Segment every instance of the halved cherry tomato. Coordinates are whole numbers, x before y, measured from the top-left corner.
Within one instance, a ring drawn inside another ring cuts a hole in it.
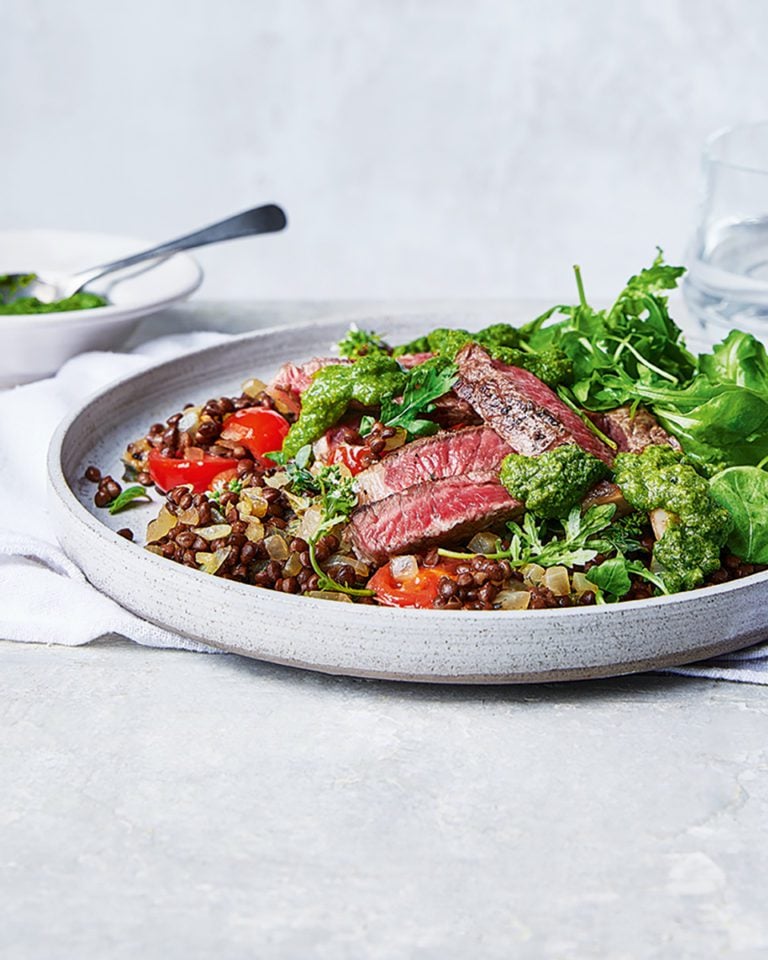
[[[454,577],[454,571],[446,565],[431,567],[421,567],[415,577],[400,581],[392,575],[390,564],[388,563],[376,572],[367,583],[368,588],[374,591],[379,604],[390,606],[424,608],[431,608],[439,595],[439,581],[443,576]]]
[[[208,488],[212,491],[218,491],[225,492],[230,482],[238,479],[238,471],[234,467],[221,472],[214,477],[210,483]]]
[[[238,460],[231,458],[204,456],[198,460],[169,458],[162,456],[158,450],[152,449],[148,457],[148,470],[155,485],[163,492],[183,484],[190,484],[194,492],[206,491],[215,477],[225,471],[236,469]]]
[[[373,461],[372,453],[369,447],[365,445],[356,445],[345,443],[340,443],[331,448],[326,460],[329,465],[342,464],[347,467],[352,475],[356,475],[371,465]]]
[[[280,450],[289,428],[288,422],[277,412],[259,407],[252,407],[237,411],[226,419],[221,435],[222,439],[235,442],[247,448],[259,464],[264,467],[274,466],[274,462],[263,454]]]

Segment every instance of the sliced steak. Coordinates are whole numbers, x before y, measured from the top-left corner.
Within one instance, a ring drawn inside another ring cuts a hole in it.
[[[680,451],[680,443],[662,427],[651,413],[642,407],[638,407],[633,417],[629,404],[609,411],[590,414],[592,420],[602,432],[617,444],[618,452],[628,452],[639,453],[651,445],[668,445]]]
[[[432,419],[441,426],[447,428],[459,426],[468,426],[476,424],[482,424],[482,419],[468,403],[457,396],[455,392],[451,391],[435,400],[432,412],[426,415],[428,419]]]
[[[361,504],[376,501],[405,490],[415,484],[457,476],[462,476],[472,482],[496,480],[502,459],[512,451],[508,444],[487,426],[475,426],[452,431],[446,431],[411,442],[391,453],[378,463],[357,475],[356,482]]]
[[[403,354],[396,358],[398,363],[403,369],[408,370],[423,363],[432,358],[435,354],[428,352],[420,352],[422,353]]]
[[[470,483],[465,477],[450,477],[438,481],[422,483],[355,510],[345,533],[359,558],[368,562],[383,563],[392,555],[405,553],[440,542],[444,543],[464,538],[509,519],[521,510],[522,506],[497,482]]]
[[[494,360],[483,348],[476,344],[469,344],[460,351],[457,357],[459,376],[454,388],[459,397],[467,401],[483,419],[519,453],[529,456],[536,456],[563,444],[574,443],[608,463],[612,462],[612,452],[591,432],[578,415],[562,402],[552,390],[529,371]]]
[[[301,394],[310,386],[314,374],[319,370],[330,365],[350,364],[351,360],[345,358],[331,357],[313,358],[303,364],[297,365],[289,362],[282,365],[273,379],[266,389],[269,394],[283,399],[287,396],[292,396],[295,400],[299,400]]]

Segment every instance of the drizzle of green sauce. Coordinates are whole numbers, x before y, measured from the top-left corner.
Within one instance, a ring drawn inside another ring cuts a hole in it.
[[[461,329],[437,328],[426,335],[394,349],[392,353],[395,357],[411,353],[430,352],[454,360],[458,352],[469,343],[476,343],[486,349],[491,356],[505,363],[524,368],[552,387],[573,381],[573,365],[564,352],[553,346],[533,353],[521,348],[521,337],[518,329],[508,324],[498,322],[475,333]]]
[[[14,295],[36,278],[36,274],[29,274],[16,279],[9,275],[0,275],[0,315],[39,314],[88,309],[105,306],[109,303],[106,298],[96,294],[82,291],[61,300],[50,303],[44,303],[35,297],[23,296],[13,299]]]
[[[284,439],[282,451],[287,458],[294,457],[301,448],[317,439],[342,417],[351,403],[355,402],[364,407],[376,406],[387,396],[400,394],[404,388],[407,376],[394,359],[383,353],[371,353],[348,365],[330,365],[322,368],[314,375],[312,383],[301,395],[301,414]]]

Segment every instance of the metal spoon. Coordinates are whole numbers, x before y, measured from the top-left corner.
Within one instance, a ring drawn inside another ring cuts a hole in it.
[[[210,225],[202,229],[127,257],[71,274],[47,272],[35,274],[32,280],[14,291],[15,296],[34,296],[43,303],[50,303],[72,296],[94,280],[112,272],[146,261],[160,257],[164,258],[173,253],[227,240],[253,235],[281,231],[288,223],[284,212],[278,205],[268,204],[241,213]],[[25,274],[12,274],[4,280],[11,285],[23,278]]]

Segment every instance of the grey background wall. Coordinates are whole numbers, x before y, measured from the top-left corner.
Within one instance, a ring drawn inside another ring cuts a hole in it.
[[[139,0],[127,4],[88,0],[4,0],[0,68],[1,172],[0,226],[55,226],[100,230],[160,239],[261,201],[281,201],[292,219],[289,234],[243,242],[200,254],[208,275],[204,295],[240,297],[553,295],[570,289],[570,264],[579,260],[595,295],[607,295],[661,243],[672,259],[682,257],[695,213],[699,150],[706,133],[726,123],[768,118],[768,5],[762,0],[317,0]]]

